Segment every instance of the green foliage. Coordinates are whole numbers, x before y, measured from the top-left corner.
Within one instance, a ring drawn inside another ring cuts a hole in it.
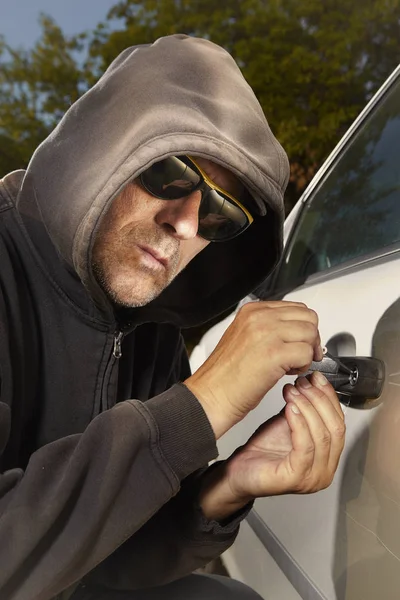
[[[123,49],[132,45],[148,43],[161,36],[179,32],[208,38],[229,50],[237,61],[249,83],[256,92],[274,132],[289,154],[292,170],[286,206],[290,208],[323,160],[372,94],[398,63],[398,41],[400,37],[400,0],[309,0],[224,0],[144,0],[140,2],[122,0],[111,9],[106,20],[91,33],[67,39],[51,19],[41,17],[43,36],[32,51],[11,50],[1,43],[0,55],[0,174],[10,165],[23,166],[34,148],[70,104],[88,87],[93,84],[108,65]]]
[[[0,38],[0,176],[11,170],[25,167],[35,149],[54,127],[66,110],[81,94],[87,87],[82,71],[77,62],[75,55],[82,47],[84,36],[67,39],[57,25],[49,17],[41,16],[42,37],[32,50],[12,49],[6,44],[4,39]]]
[[[109,13],[109,18],[120,18],[123,24],[121,31],[109,31],[104,27],[94,35],[91,52],[97,59],[101,71],[124,47],[151,40],[163,35],[180,32],[206,37],[221,45],[231,52],[260,101],[274,132],[289,154],[291,165],[291,183],[288,190],[287,203],[290,208],[329,152],[372,95],[397,64],[400,33],[400,4],[398,0],[340,0],[233,0],[217,3],[213,0],[144,0],[141,4],[130,0],[123,0]]]

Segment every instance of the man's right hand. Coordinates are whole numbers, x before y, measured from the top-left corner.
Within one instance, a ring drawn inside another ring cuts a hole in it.
[[[257,406],[263,397],[284,375],[305,372],[313,360],[322,360],[323,354],[318,328],[318,315],[304,304],[284,301],[268,302],[259,302],[247,303],[239,311],[212,354],[196,372],[184,382],[201,403],[209,419],[217,439],[242,419]]]

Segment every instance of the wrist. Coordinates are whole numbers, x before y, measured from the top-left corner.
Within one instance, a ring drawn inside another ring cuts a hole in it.
[[[220,522],[230,517],[247,505],[253,498],[249,496],[239,496],[233,492],[230,486],[227,471],[227,464],[225,461],[213,466],[203,476],[203,481],[199,496],[199,504],[205,517],[209,520],[212,520]]]
[[[196,398],[202,407],[209,421],[214,433],[216,439],[218,439],[240,420],[236,419],[227,413],[229,412],[220,408],[226,404],[220,401],[215,392],[216,386],[211,387],[194,374],[183,382],[185,386],[189,389]]]

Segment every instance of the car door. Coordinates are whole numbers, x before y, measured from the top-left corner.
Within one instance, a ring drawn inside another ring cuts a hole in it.
[[[292,495],[258,499],[234,545],[223,557],[230,572],[254,587],[265,599],[374,600],[378,598],[393,600],[400,598],[400,69],[398,69],[379,92],[329,159],[296,207],[287,224],[284,257],[268,292],[269,298],[304,302],[319,314],[322,341],[331,353],[340,356],[375,357],[385,362],[386,376],[382,394],[379,400],[342,398],[347,428],[346,444],[334,482],[328,489],[312,495]],[[283,408],[282,386],[294,378],[285,378],[267,394],[259,407],[219,441],[221,458],[229,456],[234,449],[245,442],[259,425]],[[269,576],[262,576],[260,570],[265,569]]]

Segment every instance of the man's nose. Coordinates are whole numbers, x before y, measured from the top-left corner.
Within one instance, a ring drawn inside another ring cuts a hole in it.
[[[199,210],[201,199],[201,193],[199,190],[184,198],[176,200],[168,200],[164,201],[162,209],[158,213],[156,217],[156,222],[169,231],[170,235],[182,240],[187,240],[196,237],[198,229]]]

